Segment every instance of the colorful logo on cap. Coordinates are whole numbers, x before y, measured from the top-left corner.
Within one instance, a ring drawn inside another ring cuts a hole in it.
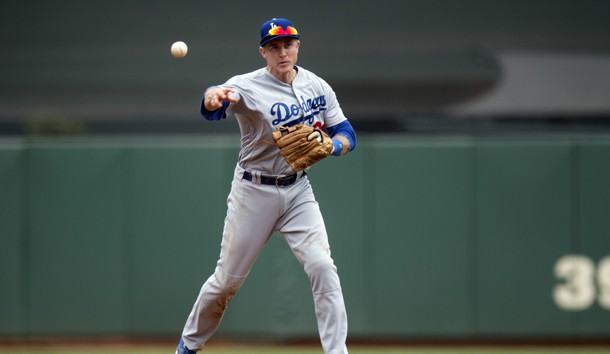
[[[268,31],[268,35],[273,36],[287,35],[289,36],[294,35],[298,35],[298,31],[293,27],[288,25],[286,29],[285,29],[281,26],[274,26]]]

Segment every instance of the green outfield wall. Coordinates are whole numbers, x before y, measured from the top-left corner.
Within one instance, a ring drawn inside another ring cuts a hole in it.
[[[472,137],[423,138],[369,135],[360,138],[358,148],[346,157],[325,159],[311,170],[310,177],[323,212],[349,313],[351,338],[610,338],[610,137],[573,136],[476,138]],[[0,336],[157,335],[178,336],[200,286],[213,270],[219,250],[227,195],[238,150],[237,136],[196,138],[44,140],[0,140]],[[262,253],[240,293],[234,298],[217,335],[232,338],[284,339],[317,337],[312,298],[306,276],[279,235],[274,236]]]

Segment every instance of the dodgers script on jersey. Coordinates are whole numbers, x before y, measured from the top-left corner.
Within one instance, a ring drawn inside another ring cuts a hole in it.
[[[301,123],[322,129],[336,125],[346,120],[342,110],[331,87],[322,79],[313,73],[299,66],[297,74],[291,85],[281,82],[264,68],[246,74],[233,77],[220,87],[229,87],[235,89],[239,97],[239,102],[231,104],[227,107],[223,117],[234,114],[240,127],[241,133],[241,149],[238,163],[246,170],[255,170],[264,174],[277,175],[292,174],[290,167],[278,153],[270,134],[280,126],[290,126]]]

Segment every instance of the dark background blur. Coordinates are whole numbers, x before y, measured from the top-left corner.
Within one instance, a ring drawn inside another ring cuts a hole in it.
[[[544,131],[610,131],[610,0],[504,0],[316,1],[300,2],[274,1],[203,1],[199,0],[95,1],[58,0],[50,1],[1,1],[0,8],[0,135],[80,134],[155,134],[237,132],[236,123],[210,124],[198,116],[199,102],[204,88],[265,65],[257,50],[259,24],[272,17],[289,17],[303,36],[299,64],[319,74],[334,87],[345,112],[360,132],[443,133],[481,133]],[[181,39],[190,46],[185,59],[174,59],[168,50],[173,42]]]

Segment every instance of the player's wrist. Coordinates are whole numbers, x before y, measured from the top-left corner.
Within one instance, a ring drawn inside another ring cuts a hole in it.
[[[340,140],[336,138],[333,138],[332,140],[333,144],[333,148],[332,155],[335,156],[339,156],[342,154],[343,148],[343,142]]]

